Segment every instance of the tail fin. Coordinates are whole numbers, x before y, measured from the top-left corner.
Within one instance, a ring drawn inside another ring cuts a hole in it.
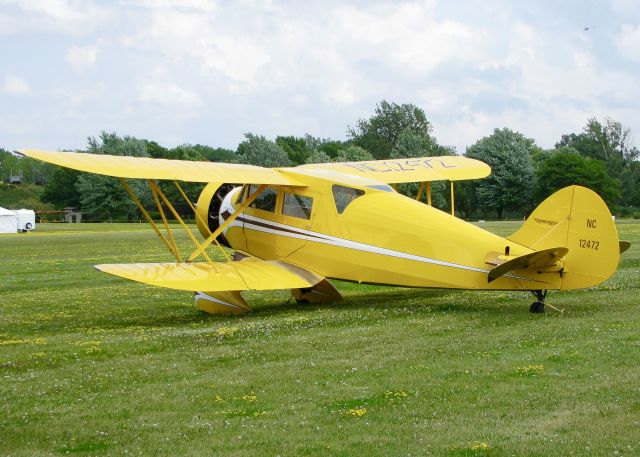
[[[595,192],[580,186],[569,186],[558,191],[546,199],[537,207],[519,230],[507,239],[537,251],[562,246],[568,248],[564,263],[560,290],[592,287],[608,279],[616,270],[620,256],[620,246],[616,227],[605,203]]]

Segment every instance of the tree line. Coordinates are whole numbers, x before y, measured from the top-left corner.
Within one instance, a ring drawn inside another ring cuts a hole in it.
[[[481,160],[491,166],[492,174],[483,180],[456,182],[456,210],[462,218],[519,218],[527,214],[541,201],[555,191],[567,185],[579,184],[598,192],[611,208],[621,216],[640,215],[640,152],[632,143],[630,130],[615,120],[590,118],[581,131],[562,135],[553,149],[542,149],[531,139],[506,127],[498,129],[465,149],[464,156]],[[374,160],[457,154],[455,148],[438,143],[424,111],[415,105],[380,101],[370,117],[358,121],[347,129],[347,139],[343,141],[311,136],[278,136],[274,140],[249,132],[235,150],[201,145],[184,144],[174,148],[166,148],[153,141],[103,131],[96,137],[89,137],[86,151],[91,153],[188,160],[241,163],[270,167],[293,166],[310,163]],[[90,220],[130,220],[139,218],[137,209],[116,178],[74,171],[18,157],[0,148],[0,177],[4,182],[12,175],[21,174],[23,182],[45,184],[41,200],[59,207],[79,207]],[[432,187],[434,206],[446,209],[450,204],[447,183],[435,182]],[[151,208],[155,203],[146,182],[132,179],[131,185],[143,204]],[[172,201],[183,202],[178,192],[171,183],[161,182],[160,186]],[[204,186],[197,183],[184,183],[184,190],[193,201]],[[398,192],[416,196],[418,184],[398,185]],[[186,214],[189,206],[179,204],[178,209]]]

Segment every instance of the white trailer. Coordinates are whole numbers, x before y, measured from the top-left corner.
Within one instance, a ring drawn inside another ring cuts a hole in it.
[[[17,217],[14,212],[0,207],[0,234],[17,233],[18,227]]]
[[[18,231],[23,232],[27,232],[35,229],[36,224],[35,221],[35,213],[33,210],[23,209],[13,210],[17,218]]]

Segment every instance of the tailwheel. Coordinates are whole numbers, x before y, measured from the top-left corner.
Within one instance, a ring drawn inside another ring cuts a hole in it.
[[[535,290],[536,291],[531,291],[537,299],[534,303],[531,304],[530,308],[530,312],[535,313],[545,313],[545,300],[547,291]]]
[[[530,307],[530,312],[535,313],[544,313],[545,311],[545,306],[544,302],[537,301],[533,303],[532,303]]]

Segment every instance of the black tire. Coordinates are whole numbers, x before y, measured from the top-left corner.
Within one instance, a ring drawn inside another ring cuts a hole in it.
[[[533,313],[544,313],[545,309],[544,302],[537,301],[533,303],[532,303],[530,307],[530,312]]]
[[[30,222],[29,222],[25,224],[25,227],[27,231],[32,230],[33,226]]]

